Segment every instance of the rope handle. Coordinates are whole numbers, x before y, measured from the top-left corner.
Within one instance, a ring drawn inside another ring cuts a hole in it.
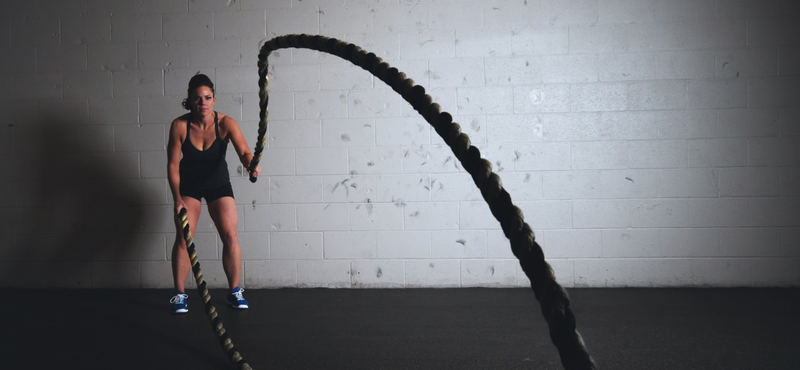
[[[532,229],[525,221],[521,210],[512,203],[510,195],[503,187],[499,176],[492,171],[491,163],[481,157],[479,149],[472,146],[468,136],[460,130],[460,125],[454,122],[450,114],[440,110],[440,106],[426,93],[424,88],[371,52],[367,52],[354,44],[319,35],[292,34],[276,37],[267,41],[261,48],[258,62],[260,119],[254,157],[250,164],[251,173],[258,164],[265,146],[268,114],[268,56],[272,51],[285,48],[303,48],[324,52],[338,56],[368,71],[391,87],[416,109],[445,141],[470,175],[489,206],[493,215],[500,223],[505,236],[510,240],[511,248],[526,275],[531,280],[531,287],[541,307],[542,313],[548,323],[551,340],[557,348],[564,368],[568,370],[594,370],[596,366],[576,328],[575,318],[569,306],[570,300],[564,288],[557,283],[550,265],[545,261],[543,251],[536,241]]]
[[[228,356],[231,362],[238,366],[239,370],[253,370],[250,366],[244,359],[235,347],[230,337],[224,328],[217,311],[211,300],[211,296],[207,288],[199,262],[189,225],[186,208],[182,208],[179,212],[178,216],[180,220],[184,238],[192,266],[192,270],[197,284],[197,288],[205,304],[206,312],[223,349]]]

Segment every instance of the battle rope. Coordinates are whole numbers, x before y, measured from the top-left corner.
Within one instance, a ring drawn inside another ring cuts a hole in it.
[[[215,307],[211,302],[211,297],[203,277],[195,247],[189,226],[186,209],[184,208],[179,213],[183,234],[192,266],[192,270],[197,284],[197,288],[205,304],[206,312],[211,322],[212,327],[217,335],[223,349],[227,354],[231,362],[237,365],[240,370],[253,370],[236,349],[231,339],[224,328],[217,311]]]
[[[479,188],[493,215],[500,223],[505,236],[510,240],[511,248],[528,278],[549,327],[550,338],[558,350],[563,367],[568,370],[596,369],[596,365],[587,350],[581,336],[576,329],[575,318],[569,306],[570,302],[567,292],[556,281],[550,265],[545,261],[542,249],[538,244],[531,228],[524,220],[521,210],[512,203],[509,193],[503,188],[499,176],[492,171],[491,162],[481,158],[479,150],[471,144],[468,137],[453,120],[449,113],[441,111],[439,105],[433,102],[422,86],[417,85],[403,73],[392,67],[374,54],[366,52],[354,44],[323,36],[302,34],[278,36],[268,41],[260,49],[258,66],[259,74],[260,120],[254,156],[250,164],[250,172],[258,166],[265,144],[268,110],[268,56],[272,51],[284,48],[302,48],[320,51],[338,56],[370,72],[391,87],[415,108],[447,143]]]

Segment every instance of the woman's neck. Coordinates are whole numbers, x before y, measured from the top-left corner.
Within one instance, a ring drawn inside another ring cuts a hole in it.
[[[190,122],[196,124],[201,127],[205,127],[209,125],[213,125],[214,124],[213,113],[208,115],[204,116],[199,113],[193,111],[190,115]]]

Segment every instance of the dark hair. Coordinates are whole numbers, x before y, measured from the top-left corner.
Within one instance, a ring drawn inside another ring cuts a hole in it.
[[[214,85],[210,78],[204,74],[198,72],[191,78],[188,85],[187,94],[187,98],[183,100],[182,105],[186,110],[191,110],[191,105],[189,99],[193,91],[199,87],[204,86],[209,87],[214,94],[215,92]]]

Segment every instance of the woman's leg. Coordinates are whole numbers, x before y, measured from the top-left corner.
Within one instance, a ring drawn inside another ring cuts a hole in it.
[[[238,213],[234,198],[226,196],[216,199],[208,204],[209,213],[217,229],[223,244],[223,267],[228,280],[230,289],[233,289],[239,286],[241,275],[241,251],[237,236]]]
[[[176,291],[185,292],[185,284],[189,273],[191,269],[191,263],[189,258],[180,220],[176,214],[175,218],[177,234],[172,251],[172,267],[174,284]],[[187,215],[192,236],[194,237],[201,209],[201,204],[200,200],[186,196],[182,198],[186,205]]]

